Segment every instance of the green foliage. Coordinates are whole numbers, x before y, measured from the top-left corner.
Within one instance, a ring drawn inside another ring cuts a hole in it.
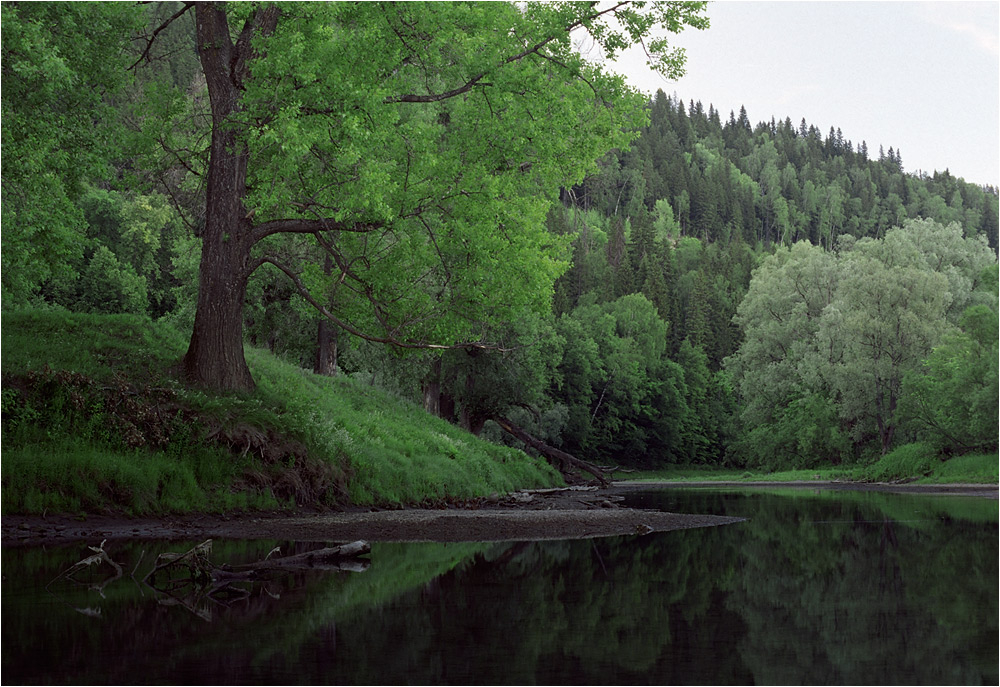
[[[905,175],[898,153],[869,160],[866,147],[791,121],[752,124],[745,110],[729,116],[658,93],[647,103],[613,74],[573,50],[567,26],[579,20],[608,56],[660,25],[670,32],[707,26],[702,3],[621,7],[598,18],[587,4],[283,4],[277,30],[257,40],[258,56],[241,92],[243,110],[222,126],[237,126],[248,149],[250,191],[241,201],[254,222],[324,218],[353,231],[326,232],[336,261],[306,233],[267,236],[248,260],[269,256],[299,269],[307,291],[358,329],[426,343],[482,338],[507,350],[400,356],[337,331],[341,370],[419,402],[436,360],[448,418],[472,429],[489,413],[505,412],[545,440],[601,462],[722,462],[770,468],[852,461],[916,439],[950,455],[995,448],[997,438],[997,191],[944,174]],[[4,310],[40,300],[76,312],[142,314],[176,327],[156,327],[143,318],[106,318],[98,328],[70,313],[4,313],[4,375],[71,369],[103,384],[158,377],[181,356],[195,315],[211,115],[189,10],[160,32],[137,70],[125,71],[145,42],[124,39],[159,26],[179,8],[168,4],[6,3],[3,10]],[[298,365],[313,365],[317,317],[280,270],[265,266],[250,278],[244,321],[247,341]],[[234,407],[206,396],[187,396],[218,425],[251,414],[271,432],[285,431],[339,465],[347,437],[363,445],[368,435],[323,428],[305,402],[288,411],[280,391],[267,391],[272,403]],[[5,434],[36,424],[42,409],[26,402],[25,390],[4,385]],[[405,460],[381,486],[366,487],[364,499],[408,492]],[[681,53],[645,42],[661,71],[676,76],[684,66]],[[72,425],[92,440],[110,410],[103,411]],[[226,11],[235,32],[258,7],[233,4]],[[93,354],[48,339],[89,341]],[[399,451],[414,457],[425,450],[401,441]],[[230,427],[227,442],[245,441],[246,432]],[[273,465],[257,471],[273,483],[280,473]]]
[[[960,347],[944,347],[933,355],[937,372],[916,376],[922,362],[941,341],[954,341],[951,304],[977,301],[983,296],[976,288],[983,270],[996,261],[981,239],[962,237],[958,227],[917,220],[887,233],[885,238],[841,242],[841,250],[835,254],[804,242],[779,250],[756,270],[746,298],[739,306],[736,321],[744,330],[745,341],[727,363],[744,401],[741,413],[745,431],[742,444],[749,464],[773,467],[791,465],[809,466],[872,450],[888,453],[906,416],[921,415],[924,426],[947,425],[956,446],[969,439],[971,447],[996,438],[996,421],[989,416],[993,377],[984,358],[977,363],[968,347],[962,360],[954,360]],[[943,404],[935,411],[928,405],[930,389],[937,383],[943,393],[946,377],[959,371],[970,376],[962,384],[979,381],[968,398],[959,398],[957,389],[934,400]],[[981,404],[963,414],[943,405],[949,402]],[[951,372],[944,372],[948,355],[953,358]],[[982,346],[975,355],[987,355]],[[911,380],[904,391],[904,378]]]
[[[961,331],[946,336],[940,345],[936,346],[920,367],[907,373],[903,382],[904,392],[900,407],[901,418],[912,425],[916,433],[939,450],[955,452],[996,447],[1000,420],[998,378],[998,320],[996,311],[985,305],[967,307],[960,321]]]
[[[938,483],[972,483],[995,484],[1000,480],[1000,457],[995,451],[994,453],[972,454],[951,457],[947,460],[936,464],[929,480]]]
[[[159,453],[148,455],[111,450],[79,439],[69,439],[25,446],[8,451],[3,460],[3,513],[81,512],[99,513],[123,510],[130,514],[139,515],[170,512],[221,511],[237,504],[223,489],[216,493],[209,493],[189,465]],[[257,500],[252,505],[263,506],[267,500]]]
[[[65,275],[82,251],[83,216],[78,204],[84,180],[106,177],[120,137],[120,116],[113,105],[113,97],[120,94],[128,78],[126,41],[139,24],[137,7],[127,4],[5,3],[2,8],[3,26],[2,70],[5,83],[2,99],[4,154],[2,217],[4,229],[3,274],[3,307],[22,305],[32,298],[46,279]]]
[[[31,371],[40,372],[47,367],[53,370],[68,370],[101,381],[110,381],[116,373],[137,381],[164,377],[167,369],[174,364],[183,352],[184,337],[174,330],[152,324],[148,317],[129,315],[97,316],[73,313],[52,309],[34,309],[2,313],[2,371],[5,379],[12,375],[25,375]]]
[[[546,232],[543,220],[560,185],[579,182],[601,154],[629,143],[646,120],[643,96],[573,48],[569,32],[582,26],[607,55],[614,55],[658,26],[674,33],[686,26],[707,27],[703,3],[658,3],[602,9],[574,3],[539,4],[524,8],[508,3],[417,3],[394,6],[372,3],[301,3],[266,9],[252,6],[198,6],[199,26],[227,44],[243,25],[255,34],[252,54],[245,40],[226,47],[236,56],[218,67],[235,71],[228,80],[207,79],[210,87],[225,90],[239,83],[229,96],[213,93],[212,128],[239,141],[237,148],[212,148],[208,176],[225,167],[225,155],[245,155],[245,175],[229,191],[233,198],[210,205],[205,227],[206,252],[243,251],[235,264],[270,264],[297,280],[296,289],[335,313],[343,327],[366,338],[414,346],[447,345],[479,336],[483,323],[499,325],[549,310],[553,282],[565,269],[565,241]],[[662,38],[647,43],[654,67],[672,75],[681,73],[684,52],[669,50]],[[324,269],[287,234],[308,235],[329,229],[319,241],[334,264]],[[211,276],[227,284],[220,290],[241,289],[249,273],[237,269]],[[198,349],[186,358],[188,366],[212,368]],[[250,211],[244,220],[216,209],[233,205]],[[215,52],[202,46],[201,56],[210,77]],[[245,242],[225,244],[228,235],[245,237]],[[187,371],[206,380],[214,373]]]
[[[389,504],[451,499],[468,499],[528,486],[543,486],[557,479],[555,472],[542,460],[528,459],[522,452],[481,441],[441,419],[429,417],[421,407],[401,400],[377,388],[365,387],[346,377],[329,378],[310,374],[276,359],[259,350],[248,349],[248,358],[259,384],[258,395],[275,425],[303,440],[318,455],[345,462],[350,478],[347,488],[353,503]]]
[[[108,248],[102,246],[97,249],[80,278],[80,292],[86,299],[86,303],[78,303],[79,309],[103,313],[145,313],[147,309],[147,284],[145,278],[138,275],[127,265],[121,264],[117,258]]]

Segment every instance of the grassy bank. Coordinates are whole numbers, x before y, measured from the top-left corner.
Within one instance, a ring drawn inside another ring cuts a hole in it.
[[[545,462],[515,450],[484,442],[398,398],[344,378],[318,377],[261,350],[247,349],[247,359],[259,389],[251,395],[217,395],[187,389],[178,381],[176,366],[187,346],[184,336],[167,326],[133,316],[98,316],[49,311],[5,312],[2,317],[2,513],[81,512],[119,511],[136,514],[282,508],[297,505],[397,504],[467,499],[519,488],[557,484],[562,480]]]
[[[907,444],[869,465],[769,472],[763,472],[703,467],[682,467],[630,473],[615,473],[616,479],[629,480],[660,481],[779,482],[812,481],[900,482],[911,482],[919,484],[997,484],[1000,479],[1000,456],[996,453],[976,454],[948,457],[936,454],[932,449],[921,444]]]

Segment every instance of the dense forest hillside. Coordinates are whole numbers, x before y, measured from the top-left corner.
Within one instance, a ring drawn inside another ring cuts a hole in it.
[[[275,60],[251,75],[275,90],[245,91],[250,114],[232,119],[247,128],[248,150],[264,165],[247,179],[245,225],[260,221],[240,310],[245,341],[324,375],[347,375],[423,404],[428,411],[498,442],[523,433],[596,463],[658,466],[689,463],[778,468],[865,461],[912,443],[938,456],[997,448],[998,190],[966,183],[952,172],[907,172],[899,149],[872,151],[833,128],[825,135],[803,119],[752,123],[746,110],[724,116],[713,107],[657,93],[647,102],[615,86],[579,78],[585,62],[569,68],[565,91],[549,108],[591,148],[583,150],[534,121],[534,103],[521,104],[522,83],[512,79],[506,107],[514,114],[490,135],[536,161],[514,164],[500,147],[485,152],[460,136],[462,123],[493,127],[498,105],[485,96],[480,111],[464,110],[449,96],[342,93],[344,113],[330,115],[320,93],[301,101],[317,70],[299,63],[290,81]],[[80,312],[140,314],[190,333],[194,327],[211,206],[206,200],[214,113],[194,40],[194,13],[175,3],[151,3],[141,16],[124,7],[4,6],[4,75],[19,74],[4,90],[3,308],[44,307]],[[569,54],[552,52],[516,78],[535,87],[564,67]],[[333,247],[309,223],[311,214],[335,204],[355,222],[336,222]],[[437,336],[491,343],[437,351],[403,338],[423,326]],[[352,116],[407,102],[430,103],[426,115],[399,114],[382,122]],[[595,109],[607,122],[557,108],[575,98],[584,109],[596,89],[619,104]],[[99,37],[140,31],[144,37],[123,54]],[[393,203],[403,207],[391,240],[367,240],[385,225]],[[284,44],[279,31],[273,49],[294,52],[317,37],[301,32]],[[388,183],[420,173],[442,188]],[[389,335],[358,337],[357,322],[379,324]],[[281,87],[290,106],[278,112],[270,101]],[[281,158],[288,147],[303,155],[298,163]],[[316,307],[334,309],[341,319],[322,317]],[[370,5],[351,6],[351,12],[380,12]],[[279,206],[299,215],[279,221]],[[420,73],[412,83],[437,83]],[[505,13],[498,21],[530,20]]]
[[[380,357],[383,382],[413,396],[434,390],[427,407],[476,431],[484,419],[505,411],[550,443],[603,462],[652,466],[688,462],[771,468],[815,466],[870,459],[917,439],[934,451],[990,450],[997,442],[997,189],[967,183],[949,173],[907,174],[895,149],[870,160],[865,142],[855,145],[833,130],[825,140],[814,126],[762,123],[752,128],[744,110],[723,125],[715,109],[671,99],[660,91],[649,104],[650,123],[632,148],[610,154],[582,184],[565,190],[547,218],[552,235],[569,239],[570,267],[556,283],[551,318],[513,323],[504,334],[512,350],[503,355],[451,353],[431,361],[400,360],[366,348],[340,356],[345,369],[370,369],[367,356]],[[820,365],[818,328],[824,320],[824,344],[839,348]],[[871,309],[869,300],[894,289],[899,293]],[[851,341],[838,314],[858,322]],[[870,360],[861,358],[870,338],[880,341]],[[827,262],[825,282],[815,266],[799,260]],[[804,275],[773,277],[775,270],[802,270]],[[923,325],[920,332],[901,329],[915,320]],[[805,309],[806,324],[790,321]],[[812,299],[809,290],[823,290],[822,299]]]

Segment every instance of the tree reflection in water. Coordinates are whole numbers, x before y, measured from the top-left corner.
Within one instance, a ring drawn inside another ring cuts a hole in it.
[[[740,515],[751,519],[735,525],[634,537],[498,544],[374,544],[370,569],[361,573],[295,574],[248,588],[248,598],[213,609],[212,623],[178,609],[160,606],[128,578],[106,585],[100,593],[73,587],[60,598],[44,591],[45,584],[80,557],[80,549],[3,551],[3,671],[7,682],[136,682],[259,683],[265,682],[566,684],[933,683],[997,682],[997,503],[876,494],[756,494],[684,490],[642,497],[640,505],[679,511]],[[216,558],[258,558],[276,542],[216,543]],[[147,544],[119,545],[113,556],[129,571]],[[73,608],[100,608],[100,619],[76,613]]]

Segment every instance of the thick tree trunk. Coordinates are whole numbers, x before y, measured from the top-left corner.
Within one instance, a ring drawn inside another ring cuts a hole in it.
[[[464,385],[464,396],[465,400],[460,409],[459,416],[459,426],[475,436],[480,436],[486,421],[491,417],[475,406],[474,400],[476,396],[476,378],[474,372],[474,366],[470,366],[466,371]],[[466,353],[472,358],[478,357],[482,351],[471,350]]]
[[[573,469],[583,470],[595,476],[604,487],[609,486],[610,482],[605,473],[600,468],[544,443],[531,435],[523,429],[506,418],[501,416],[494,416],[490,418],[495,422],[505,431],[535,450],[543,456],[562,473],[567,474]]]
[[[448,421],[455,424],[456,402],[453,396],[446,392],[441,392],[439,398],[439,417]]]
[[[201,261],[198,302],[192,336],[183,363],[185,377],[190,384],[222,391],[251,391],[255,386],[245,360],[243,343],[243,309],[246,292],[246,264],[249,253],[222,246],[209,249],[207,235]]]
[[[192,337],[183,362],[184,374],[189,383],[221,391],[250,391],[255,385],[245,361],[243,346],[243,310],[249,273],[250,251],[253,244],[251,218],[243,204],[245,196],[248,155],[245,145],[239,140],[232,116],[240,110],[241,85],[250,51],[250,38],[255,30],[266,31],[277,21],[277,9],[261,12],[248,22],[238,42],[233,44],[224,5],[200,2],[196,7],[197,49],[208,87],[212,114],[212,134],[207,182],[206,214],[199,279],[199,293]]]

